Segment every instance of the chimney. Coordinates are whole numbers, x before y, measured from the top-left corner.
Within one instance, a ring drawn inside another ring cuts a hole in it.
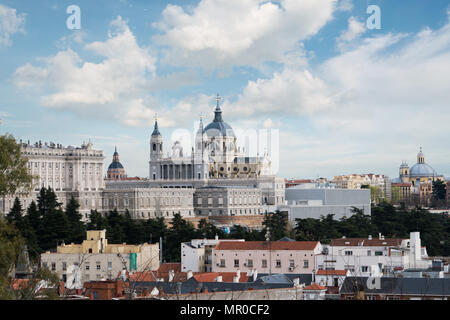
[[[174,270],[169,270],[169,280],[167,281],[172,282],[174,278],[174,273],[175,275]]]
[[[381,233],[379,233],[379,240],[381,240]]]
[[[238,281],[239,283],[240,275],[240,271],[239,268],[236,272],[236,276],[234,277],[233,278],[233,282],[237,283]]]
[[[372,240],[372,235],[369,235],[368,238],[368,240]]]
[[[299,286],[300,282],[299,284],[300,278],[294,278],[293,280],[294,286]]]
[[[187,279],[188,279],[192,278],[193,274],[193,273],[190,269],[187,273]]]
[[[256,281],[257,280],[257,276],[258,274],[257,269],[255,269],[253,275],[253,281]]]
[[[218,275],[216,279],[216,282],[223,282],[223,280],[221,275]]]
[[[219,239],[218,235],[215,235],[215,240],[217,241]]]

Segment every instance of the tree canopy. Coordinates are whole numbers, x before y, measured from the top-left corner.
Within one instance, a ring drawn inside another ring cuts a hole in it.
[[[31,188],[33,177],[29,174],[27,166],[28,159],[22,156],[21,151],[21,147],[12,135],[7,134],[0,136],[0,196],[11,195],[16,193],[16,191],[21,191],[28,192]]]

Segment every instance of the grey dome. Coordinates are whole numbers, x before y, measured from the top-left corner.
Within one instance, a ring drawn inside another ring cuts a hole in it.
[[[117,161],[113,161],[109,166],[108,169],[123,169],[123,167],[121,163]]]
[[[208,136],[212,137],[217,136],[230,136],[235,137],[234,131],[233,130],[230,125],[223,121],[222,116],[222,112],[219,105],[220,98],[218,94],[217,96],[217,105],[215,111],[215,116],[213,122],[212,122],[206,126],[203,132]]]
[[[432,167],[425,163],[418,163],[411,167],[410,172],[410,176],[415,177],[422,177],[437,176],[437,174],[435,170]]]
[[[215,122],[215,121],[209,124],[205,127],[204,132],[208,136],[235,136],[234,132],[230,125],[222,121]]]

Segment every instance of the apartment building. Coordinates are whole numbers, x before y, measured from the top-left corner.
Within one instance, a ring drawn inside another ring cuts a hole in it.
[[[81,284],[87,281],[107,279],[110,280],[116,278],[117,274],[123,270],[130,271],[155,270],[159,268],[159,244],[149,244],[145,243],[140,245],[114,244],[108,244],[106,237],[106,230],[90,230],[82,244],[63,244],[57,247],[56,252],[47,251],[41,255],[41,266],[46,267],[57,273],[65,283],[70,276],[73,279],[78,277]]]
[[[245,272],[257,271],[259,273],[295,273],[299,274],[310,273],[315,269],[315,256],[322,252],[322,247],[319,241],[226,241],[220,241],[215,247],[213,251],[213,259],[212,272],[234,272],[238,270]]]
[[[392,274],[395,271],[410,268],[426,268],[432,263],[426,260],[427,254],[426,248],[421,246],[420,232],[410,232],[410,239],[392,238],[386,238],[380,234],[377,239],[370,236],[367,238],[347,238],[333,239],[330,245],[323,245],[323,252],[315,256],[316,262],[317,270],[349,270],[352,276],[384,276]]]
[[[242,239],[236,240],[231,239],[225,240],[221,239],[220,241],[217,235],[215,239],[194,239],[189,242],[185,242],[181,243],[181,271],[184,272],[192,271],[193,272],[212,272],[212,266],[213,256],[212,252],[215,246],[221,241],[246,241]]]

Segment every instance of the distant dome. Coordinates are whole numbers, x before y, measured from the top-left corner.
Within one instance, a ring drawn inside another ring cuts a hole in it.
[[[424,177],[437,176],[437,174],[435,170],[432,167],[425,163],[418,163],[411,167],[410,172],[410,176],[413,177]]]
[[[402,162],[402,165],[401,163],[400,168],[408,168],[409,167],[407,163],[406,162]]]

